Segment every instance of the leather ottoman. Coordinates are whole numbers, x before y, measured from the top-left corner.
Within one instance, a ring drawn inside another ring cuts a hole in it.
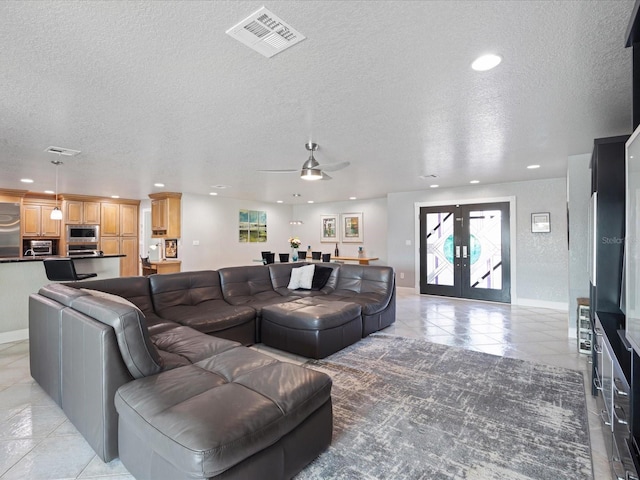
[[[291,478],[329,446],[332,435],[331,378],[312,370],[282,362],[250,349],[241,347],[231,349],[194,363],[130,382],[121,386],[116,393],[115,404],[119,415],[118,426],[120,460],[137,480],[223,479],[273,479],[282,480]]]
[[[312,297],[264,307],[262,311],[262,341],[265,345],[303,356],[317,359],[323,358],[344,348],[356,342],[362,338],[362,311],[361,306],[355,303],[338,301],[324,301],[316,297]]]

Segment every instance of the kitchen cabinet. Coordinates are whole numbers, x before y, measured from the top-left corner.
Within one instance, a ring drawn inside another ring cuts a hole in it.
[[[120,276],[135,276],[139,274],[138,245],[138,204],[131,204],[107,202],[101,202],[101,240],[100,247],[104,254],[122,254],[127,256],[121,258],[120,263]]]
[[[100,202],[87,201],[68,200],[64,202],[65,220],[65,224],[100,224]]]
[[[102,237],[111,236],[119,236],[120,232],[120,205],[116,203],[101,203],[101,214],[100,233]]]
[[[23,205],[21,225],[23,237],[60,237],[60,220],[51,220],[50,216],[56,204],[36,204],[26,203]]]
[[[181,193],[169,192],[158,193],[150,194],[151,202],[152,238],[180,238],[181,234]]]

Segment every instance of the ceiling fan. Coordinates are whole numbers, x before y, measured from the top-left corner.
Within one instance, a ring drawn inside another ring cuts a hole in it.
[[[319,146],[315,143],[310,142],[304,145],[310,153],[309,157],[303,164],[301,170],[294,169],[272,170],[258,170],[259,172],[280,174],[287,173],[293,173],[300,172],[300,178],[307,180],[329,180],[333,178],[324,172],[327,171],[331,172],[340,170],[350,165],[350,162],[344,162],[321,165],[314,157],[314,152],[318,150]]]

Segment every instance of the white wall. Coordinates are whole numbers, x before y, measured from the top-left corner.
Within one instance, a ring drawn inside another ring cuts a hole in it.
[[[589,204],[591,193],[591,171],[589,167],[591,158],[591,154],[568,156],[567,190],[570,238],[568,287],[569,291],[569,335],[573,337],[577,336],[577,297],[589,297],[589,279],[588,264],[589,260],[588,227]]]
[[[444,204],[455,204],[457,200],[508,197],[516,197],[516,225],[511,225],[516,231],[516,276],[512,279],[517,285],[517,298],[512,298],[513,304],[535,305],[566,309],[568,305],[568,258],[566,196],[566,182],[565,178],[478,186],[450,189],[393,193],[388,195],[388,262],[396,269],[398,286],[413,287],[416,283],[415,261],[418,249],[414,242],[416,221],[414,203],[437,202]],[[551,233],[531,233],[531,212],[550,212]],[[403,272],[404,279],[399,278]]]
[[[364,234],[363,243],[338,243],[340,256],[358,256],[358,246],[363,246],[366,257],[379,257],[379,260],[371,263],[377,265],[388,265],[387,230],[387,198],[374,199],[299,205],[293,206],[293,218],[304,221],[302,225],[293,226],[292,232],[302,240],[301,249],[306,249],[309,244],[315,252],[320,250],[324,253],[334,253],[335,243],[320,243],[321,229],[320,216],[328,214],[363,213],[363,228]]]
[[[178,258],[182,261],[182,271],[190,271],[208,269],[216,269],[229,266],[248,265],[261,258],[261,251],[268,250],[278,253],[289,253],[288,240],[290,233],[291,206],[269,203],[240,200],[218,196],[183,194],[181,203],[182,235],[179,244]],[[258,210],[267,211],[267,243],[240,243],[238,232],[238,214],[240,209]],[[199,245],[192,245],[195,240]]]

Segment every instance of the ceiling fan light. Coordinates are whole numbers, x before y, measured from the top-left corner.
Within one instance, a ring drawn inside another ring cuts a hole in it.
[[[305,180],[313,181],[315,180],[319,180],[323,178],[323,176],[322,172],[318,169],[302,168],[300,177]]]
[[[62,211],[57,207],[56,207],[51,211],[50,218],[52,220],[62,220],[63,216]]]

